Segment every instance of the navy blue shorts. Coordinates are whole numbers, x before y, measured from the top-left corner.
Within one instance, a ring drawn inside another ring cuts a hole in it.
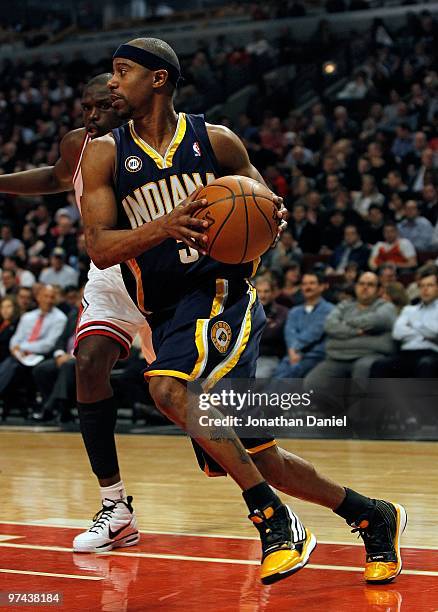
[[[266,321],[264,310],[258,300],[255,288],[248,281],[242,280],[212,279],[203,283],[186,294],[178,304],[175,310],[152,315],[149,319],[156,359],[143,373],[146,379],[156,376],[170,376],[191,382],[202,378],[203,391],[208,392],[221,378],[254,378],[255,374],[260,340]],[[193,442],[200,467],[209,475],[223,475],[224,471]],[[257,452],[275,444],[274,438],[268,436],[260,439],[241,439],[248,452]]]

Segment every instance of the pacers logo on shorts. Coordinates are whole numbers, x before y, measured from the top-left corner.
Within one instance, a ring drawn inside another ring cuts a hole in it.
[[[213,326],[211,330],[211,338],[214,345],[217,350],[221,353],[225,353],[230,345],[232,334],[231,328],[227,322],[221,321],[217,321]]]
[[[139,171],[142,167],[142,161],[139,157],[135,156],[130,156],[126,158],[125,163],[125,167],[127,171],[131,172],[135,172]]]

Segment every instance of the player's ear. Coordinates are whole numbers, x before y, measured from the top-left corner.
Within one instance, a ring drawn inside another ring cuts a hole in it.
[[[164,86],[168,79],[168,74],[167,70],[163,69],[159,69],[161,70],[154,71],[153,78],[153,83],[152,83],[154,88],[158,88]]]

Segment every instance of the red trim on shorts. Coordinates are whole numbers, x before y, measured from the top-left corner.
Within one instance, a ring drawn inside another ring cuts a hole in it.
[[[99,329],[95,329],[87,332],[82,333],[79,337],[76,337],[74,349],[74,354],[76,354],[78,347],[80,341],[85,338],[89,336],[103,336],[108,337],[116,341],[121,347],[121,353],[119,359],[124,360],[128,358],[130,354],[130,345],[122,340],[118,335],[114,334],[107,330]]]
[[[76,333],[80,333],[83,330],[91,326],[96,325],[101,325],[107,327],[116,331],[123,335],[126,339],[129,344],[132,344],[133,339],[127,332],[116,325],[108,321],[100,320],[92,320],[80,326],[76,331]]]

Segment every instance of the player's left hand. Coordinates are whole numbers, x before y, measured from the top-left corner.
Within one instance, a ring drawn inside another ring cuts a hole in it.
[[[273,200],[277,207],[277,211],[278,223],[279,225],[277,234],[275,239],[270,248],[274,248],[277,244],[281,237],[282,233],[286,230],[287,226],[287,222],[285,218],[288,212],[284,205],[282,197],[276,196],[274,194]]]

